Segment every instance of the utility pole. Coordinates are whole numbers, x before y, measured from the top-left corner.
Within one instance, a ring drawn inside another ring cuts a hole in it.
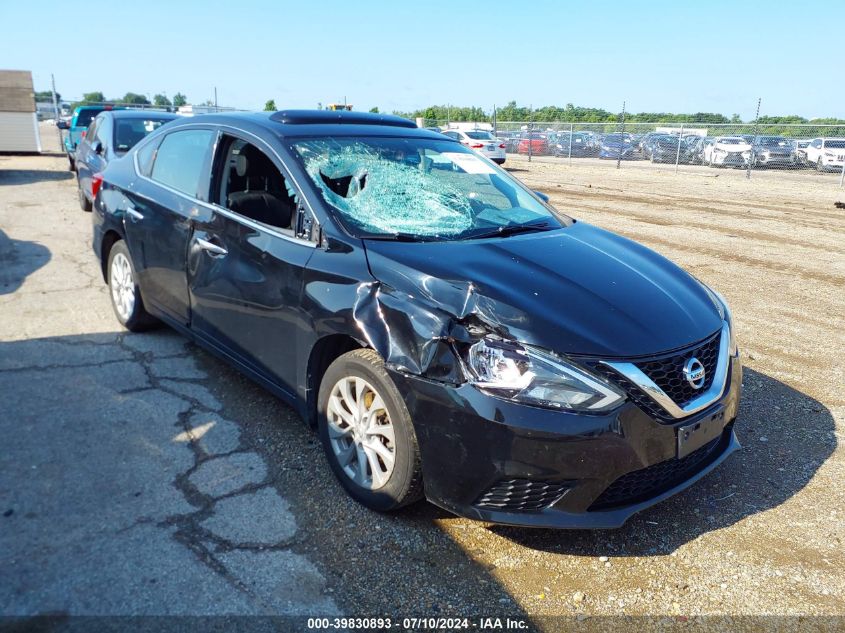
[[[217,89],[215,85],[214,90],[214,104],[215,110],[216,110],[218,106]]]

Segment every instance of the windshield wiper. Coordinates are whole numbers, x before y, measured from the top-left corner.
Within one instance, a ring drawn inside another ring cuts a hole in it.
[[[504,225],[491,230],[487,230],[475,233],[464,234],[461,239],[483,239],[497,237],[504,237],[524,233],[552,230],[553,228],[548,221],[531,223]]]

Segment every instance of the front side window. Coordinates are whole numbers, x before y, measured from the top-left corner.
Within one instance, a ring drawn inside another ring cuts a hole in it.
[[[263,224],[292,232],[299,200],[299,196],[268,155],[254,145],[241,139],[226,136],[221,146],[225,148],[223,156],[218,162],[216,182],[220,183],[220,189],[214,202],[242,216]]]
[[[553,212],[506,172],[462,146],[453,142],[420,138],[346,137],[325,138],[294,140],[290,148],[300,160],[313,185],[348,230],[358,237],[399,236],[420,239],[468,239],[494,236],[509,227],[532,225],[554,228],[570,224],[570,220]]]
[[[200,187],[205,181],[204,172],[215,135],[211,130],[193,129],[172,132],[166,136],[158,147],[151,174],[152,179],[193,197],[200,197]]]

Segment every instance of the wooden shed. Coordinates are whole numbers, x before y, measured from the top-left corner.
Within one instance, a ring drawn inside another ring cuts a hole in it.
[[[35,103],[32,76],[31,71],[0,70],[0,152],[18,152],[22,153],[41,152],[41,143]]]

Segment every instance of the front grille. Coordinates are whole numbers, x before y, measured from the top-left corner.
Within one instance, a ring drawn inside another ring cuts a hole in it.
[[[716,333],[705,341],[691,348],[662,357],[636,362],[636,366],[644,373],[674,401],[679,407],[683,407],[700,394],[705,392],[712,384],[718,360],[720,341],[720,333]],[[705,368],[705,380],[703,386],[698,389],[693,388],[685,378],[683,372],[684,365],[692,357],[697,358]]]
[[[539,510],[547,507],[558,501],[569,489],[569,482],[559,482],[537,481],[525,479],[513,479],[499,481],[488,489],[474,504],[478,508],[503,511],[522,511]]]
[[[649,358],[632,360],[636,366],[657,384],[678,406],[683,407],[691,400],[711,386],[717,365],[721,332],[717,332],[703,341],[683,350]],[[615,370],[596,359],[583,361],[590,369],[623,389],[635,404],[653,418],[664,423],[673,423],[678,421],[645,392]],[[698,358],[705,368],[705,383],[700,389],[694,390],[686,381],[683,375],[683,366],[692,355]]]
[[[681,459],[673,458],[624,475],[615,480],[593,503],[587,511],[605,510],[635,504],[652,498],[674,487],[691,477],[711,463],[721,454],[729,439],[732,425],[728,425],[722,435]]]

